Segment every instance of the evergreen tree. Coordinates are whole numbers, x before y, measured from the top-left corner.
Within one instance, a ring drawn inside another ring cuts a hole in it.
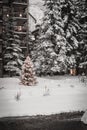
[[[66,72],[67,65],[66,56],[66,41],[64,31],[64,25],[63,21],[61,17],[61,4],[60,0],[45,0],[45,5],[44,3],[45,9],[44,16],[42,25],[41,26],[40,38],[38,39],[37,48],[36,46],[37,55],[36,57],[35,52],[32,56],[36,70],[37,74],[54,74],[59,73]]]
[[[80,55],[78,56],[77,61],[78,64],[80,68],[79,70],[81,70],[81,73],[84,72],[87,74],[87,70],[86,72],[87,68],[87,1],[86,0],[80,1],[82,0],[76,0],[75,4],[77,8],[78,12],[78,16],[80,25],[81,28],[79,32],[79,36],[80,42],[79,41],[78,51]]]
[[[5,71],[9,72],[9,74],[10,76],[18,74],[17,75],[21,74],[20,73],[20,72],[23,61],[24,56],[23,56],[21,47],[20,46],[21,42],[18,35],[15,35],[13,32],[13,20],[11,16],[9,16],[8,21],[8,23],[6,25],[6,33],[7,31],[6,37],[4,42],[7,44],[5,44],[4,53],[4,67]]]
[[[62,18],[64,22],[64,31],[66,36],[67,44],[66,51],[67,49],[67,55],[69,60],[68,65],[74,67],[78,66],[78,62],[77,60],[80,53],[78,51],[79,43],[80,41],[78,33],[79,34],[80,27],[79,20],[79,16],[78,12],[79,14],[77,3],[79,1],[75,0],[76,1],[72,0],[65,0],[65,4],[64,2],[61,7],[62,9]]]
[[[31,33],[29,34],[29,52],[30,52],[30,56],[34,64],[35,64],[35,69],[37,74],[40,74],[41,71],[41,68],[40,69],[39,62],[37,60],[40,53],[39,51],[41,51],[39,50],[39,45],[40,45],[40,25],[37,27],[37,24],[35,30],[32,32],[32,34]],[[37,65],[38,64],[38,65]],[[37,66],[37,67],[36,67]]]
[[[22,71],[21,80],[22,84],[32,86],[30,85],[34,85],[38,82],[36,82],[35,73],[33,66],[33,64],[29,56],[27,56],[22,67]]]

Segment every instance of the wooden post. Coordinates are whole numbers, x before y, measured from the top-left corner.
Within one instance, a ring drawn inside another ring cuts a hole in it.
[[[70,68],[70,74],[74,76],[76,75],[76,68],[72,68],[71,70]]]
[[[0,77],[3,77],[3,67],[2,58],[0,58]]]

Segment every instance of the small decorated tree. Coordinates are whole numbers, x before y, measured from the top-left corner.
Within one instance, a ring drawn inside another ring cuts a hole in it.
[[[37,83],[36,80],[35,76],[35,72],[33,68],[33,64],[29,56],[27,56],[22,67],[22,71],[21,80],[22,84],[30,86],[35,85]]]

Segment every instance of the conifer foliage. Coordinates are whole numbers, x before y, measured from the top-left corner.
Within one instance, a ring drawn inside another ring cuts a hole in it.
[[[36,82],[35,73],[33,66],[33,64],[29,56],[27,56],[22,67],[22,71],[21,80],[22,84],[30,86],[34,85],[38,82]]]
[[[87,1],[86,0],[80,1],[82,0],[78,0],[78,5],[77,5],[79,12],[79,20],[81,28],[80,32],[79,33],[79,39],[81,39],[81,41],[79,45],[78,50],[80,54],[79,59],[79,63],[82,63],[84,67],[85,72],[87,75],[87,70],[86,72],[87,68]],[[82,67],[81,65],[80,67]]]
[[[4,58],[5,63],[4,67],[6,71],[8,71],[10,76],[15,74],[16,76],[16,74],[20,75],[21,67],[23,63],[23,59],[24,57],[22,53],[22,49],[20,47],[20,43],[19,36],[15,35],[14,36],[9,38],[8,40],[8,44],[5,51]]]
[[[78,52],[77,48],[78,48],[80,40],[78,35],[79,33],[80,27],[79,20],[79,16],[78,14],[79,12],[77,8],[76,3],[77,3],[76,0],[65,0],[65,4],[64,2],[61,6],[62,12],[62,18],[64,22],[64,30],[66,37],[67,43],[66,48],[67,54],[69,61],[69,66],[76,66],[77,63],[76,63]]]
[[[22,52],[22,50],[20,46],[21,42],[19,35],[15,34],[14,33],[14,22],[11,15],[9,15],[8,22],[7,21],[5,28],[6,26],[6,38],[4,40],[5,45],[4,50],[4,68],[7,73],[9,73],[9,76],[18,75],[20,75],[21,69],[21,67],[23,63],[24,56]]]
[[[46,75],[49,74],[51,75],[57,73],[66,72],[67,65],[66,62],[66,48],[65,50],[66,45],[66,41],[64,33],[64,24],[61,17],[61,6],[60,0],[45,0],[45,4],[44,5],[46,9],[44,13],[43,24],[42,22],[41,28],[41,32],[39,40],[38,39],[39,43],[38,43],[36,48],[37,52],[37,56],[33,55],[36,53],[33,53],[32,57],[33,59],[37,74],[42,74]]]

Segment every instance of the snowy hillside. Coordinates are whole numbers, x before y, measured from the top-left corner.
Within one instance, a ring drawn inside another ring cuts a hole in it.
[[[45,115],[43,114],[48,115],[63,112],[68,112],[72,111],[85,110],[87,109],[87,88],[83,83],[79,81],[78,77],[68,76],[57,76],[59,77],[54,78],[56,77],[49,78],[51,77],[36,78],[38,79],[38,84],[35,86],[25,86],[21,85],[19,79],[17,78],[0,78],[0,117],[17,116],[39,115],[37,114]],[[17,97],[18,96],[20,97]]]

